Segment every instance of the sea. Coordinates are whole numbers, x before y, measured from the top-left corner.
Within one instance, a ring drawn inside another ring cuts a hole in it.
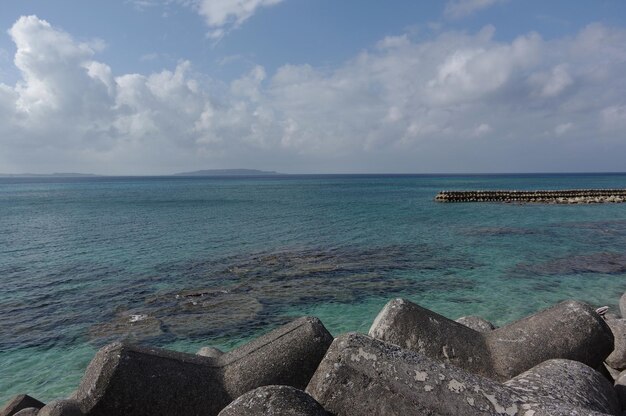
[[[626,204],[555,205],[490,203],[437,203],[433,199],[440,190],[626,188],[626,174],[537,174],[529,175],[289,175],[254,177],[77,177],[0,178],[0,403],[21,392],[45,401],[70,395],[96,351],[108,343],[121,340],[193,353],[205,345],[228,351],[301,315],[318,316],[333,335],[351,331],[366,332],[379,311],[389,299],[402,297],[452,319],[465,315],[479,315],[501,326],[566,299],[577,299],[618,312],[618,299],[626,289]]]

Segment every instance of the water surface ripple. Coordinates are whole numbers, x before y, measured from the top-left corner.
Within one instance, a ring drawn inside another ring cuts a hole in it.
[[[439,204],[432,201],[438,190],[509,189],[624,188],[626,175],[578,175],[422,176],[297,176],[250,178],[0,178],[0,384],[0,403],[14,394],[27,392],[45,401],[71,393],[96,349],[108,342],[120,339],[192,352],[207,344],[228,350],[302,314],[317,315],[334,334],[350,330],[365,331],[388,298],[402,296],[452,318],[476,313],[501,325],[569,297],[614,308],[626,285],[626,204],[581,205]]]

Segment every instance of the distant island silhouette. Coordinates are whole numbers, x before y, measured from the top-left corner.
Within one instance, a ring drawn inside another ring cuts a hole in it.
[[[189,176],[200,177],[223,176],[260,176],[285,175],[281,173],[273,171],[266,171],[251,169],[209,169],[203,170],[162,175],[155,175],[158,176]],[[8,178],[27,177],[65,177],[69,178],[76,177],[103,177],[120,176],[118,175],[105,175],[78,173],[53,173],[49,174],[33,173],[20,173],[16,174],[4,173],[0,173],[0,177]],[[142,176],[156,176],[154,175],[139,175]]]
[[[30,173],[8,174],[0,173],[0,177],[91,177],[102,176],[94,174],[74,173],[64,173],[60,173],[42,174]]]

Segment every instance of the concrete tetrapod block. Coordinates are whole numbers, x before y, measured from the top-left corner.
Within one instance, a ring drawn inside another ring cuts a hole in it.
[[[18,412],[23,409],[30,408],[35,408],[39,409],[45,406],[45,404],[30,396],[25,394],[21,394],[15,396],[10,399],[0,411],[0,416],[12,416]]]
[[[337,416],[452,415],[523,415],[528,416],[603,415],[610,414],[614,409],[606,402],[611,393],[603,390],[604,385],[598,388],[588,388],[590,383],[582,382],[571,387],[576,391],[562,398],[557,397],[559,392],[568,388],[569,379],[561,380],[553,398],[545,394],[545,386],[541,386],[537,392],[505,385],[415,352],[359,334],[353,333],[339,336],[334,341],[310,382],[306,391],[330,413]],[[560,359],[561,363],[551,365],[567,367],[574,362]],[[571,399],[578,395],[586,395],[586,400]],[[575,374],[575,370],[571,369],[558,374]],[[527,384],[520,380],[521,385]]]
[[[221,411],[218,416],[272,416],[276,415],[285,416],[328,416],[328,414],[321,405],[305,392],[288,386],[263,386],[248,392],[238,398]]]
[[[621,411],[618,398],[612,384],[599,372],[586,365],[576,361],[560,359],[552,359],[543,362],[529,370],[504,383],[507,387],[511,387],[518,391],[546,401],[562,401],[577,407],[613,414],[617,414]]]
[[[219,362],[223,371],[223,379],[226,390],[233,399],[240,396],[250,390],[265,385],[288,385],[303,390],[306,386],[333,340],[332,336],[317,317],[305,317],[283,326],[264,336],[258,338],[220,357]]]
[[[619,302],[619,306],[620,312],[622,318],[626,318],[626,291],[620,298]]]
[[[41,408],[37,416],[84,416],[83,412],[82,412],[78,402],[71,400],[58,400],[51,402],[42,408]]]
[[[615,381],[614,385],[622,410],[626,411],[626,370],[619,374]]]
[[[74,398],[79,401],[83,412],[90,416],[131,415],[215,415],[233,400],[248,391],[264,385],[281,384],[304,389],[332,341],[332,337],[317,318],[304,317],[296,320],[220,357],[212,358],[154,348],[148,348],[116,343],[105,347],[98,352],[88,367]]]
[[[497,328],[493,324],[482,317],[477,316],[464,316],[459,318],[454,322],[460,323],[476,331],[481,332],[489,332]]]
[[[615,319],[615,320],[606,321],[614,336],[614,348],[610,355],[605,360],[608,366],[616,370],[622,370],[626,369],[626,319]]]
[[[19,412],[18,412],[13,415],[16,416],[37,416],[37,413],[38,415],[40,409],[31,407],[20,410]]]
[[[490,332],[481,333],[403,299],[396,299],[389,302],[377,316],[369,332],[371,336],[455,365],[475,373],[501,381],[505,381],[548,359],[561,358],[579,361],[594,368],[598,367],[613,349],[613,336],[605,321],[589,305],[575,301],[567,301]]]

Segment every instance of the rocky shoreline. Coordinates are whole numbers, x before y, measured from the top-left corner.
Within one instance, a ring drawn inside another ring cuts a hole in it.
[[[575,189],[571,190],[536,190],[532,191],[518,190],[487,190],[465,191],[441,191],[435,196],[435,201],[440,202],[489,202],[522,203],[563,204],[582,204],[605,203],[621,203],[626,201],[626,189]]]
[[[463,317],[454,321],[406,300],[394,298],[383,308],[374,321],[368,334],[350,333],[333,338],[319,319],[311,317],[300,318],[227,353],[207,346],[194,355],[118,342],[103,347],[94,357],[75,392],[69,398],[45,404],[27,395],[19,395],[10,400],[0,412],[0,416],[219,415],[353,416],[362,415],[622,415],[626,409],[626,319],[578,301],[565,301],[500,328],[479,317]],[[626,317],[626,297],[625,293],[620,300],[620,314]]]

